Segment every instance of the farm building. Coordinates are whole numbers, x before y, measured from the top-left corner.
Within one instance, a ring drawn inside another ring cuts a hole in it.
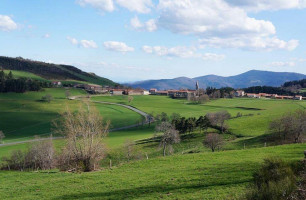
[[[123,89],[111,89],[110,92],[112,95],[124,95],[125,94],[125,90]]]
[[[234,92],[236,93],[234,95],[237,97],[241,97],[245,96],[245,92],[242,90],[238,90]]]

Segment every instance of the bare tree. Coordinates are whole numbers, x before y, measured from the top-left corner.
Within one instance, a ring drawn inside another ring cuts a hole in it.
[[[295,143],[302,142],[306,135],[306,110],[298,110],[292,113],[287,113],[280,118],[274,120],[270,123],[269,130],[272,134],[276,134],[278,135],[280,140],[284,142],[289,142],[289,143],[293,142]]]
[[[66,90],[65,93],[66,98],[67,98],[68,100],[71,95],[70,90]]]
[[[206,136],[204,142],[203,140],[203,144],[212,150],[213,153],[216,149],[221,147],[223,143],[223,137],[216,133],[211,133]]]
[[[45,101],[49,103],[53,100],[53,96],[50,94],[46,94],[46,95],[42,97],[42,101]]]
[[[62,151],[59,160],[59,166],[61,170],[68,170],[73,169],[83,171],[90,171],[94,170],[101,160],[104,158],[106,150],[105,146],[103,142],[103,138],[107,136],[110,122],[104,122],[99,112],[94,108],[90,108],[90,111],[82,106],[81,105],[77,113],[73,113],[68,107],[62,115],[62,120],[55,123],[55,132],[62,134],[66,137],[66,144]]]
[[[221,132],[222,133],[224,133],[225,129],[226,127],[227,129],[226,123],[225,125],[225,121],[229,119],[231,116],[229,112],[227,111],[218,111],[220,112],[213,113],[209,113],[206,115],[209,120],[211,124],[211,125],[216,126],[220,126]]]
[[[125,141],[124,145],[124,149],[126,156],[128,160],[129,162],[130,160],[133,156],[134,151],[135,143],[134,141],[128,139],[128,140]]]
[[[4,138],[5,138],[5,136],[3,132],[4,131],[0,131],[0,143],[2,143]]]
[[[207,94],[204,94],[200,95],[198,100],[199,102],[199,103],[203,104],[209,101],[210,100],[208,95]]]
[[[134,97],[132,96],[128,96],[128,100],[129,104],[134,100]]]
[[[176,130],[175,129],[171,123],[167,122],[162,122],[156,127],[156,131],[159,133],[163,133],[162,137],[161,135],[160,145],[163,149],[163,156],[166,156],[166,152],[168,149],[168,153],[172,153],[173,149],[172,150],[172,145],[180,142],[180,139],[179,132]]]
[[[31,168],[35,170],[37,169],[46,170],[52,169],[55,165],[55,152],[53,143],[52,136],[47,140],[43,140],[34,142],[27,153],[25,157],[25,160],[27,164],[27,168]]]

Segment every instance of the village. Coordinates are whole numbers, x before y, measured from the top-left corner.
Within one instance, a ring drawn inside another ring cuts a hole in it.
[[[122,88],[112,88],[108,86],[104,86],[93,84],[78,84],[73,86],[76,88],[83,89],[92,94],[108,94],[116,96],[119,95],[151,95],[168,96],[172,98],[184,98],[189,99],[187,98],[199,96],[199,85],[200,84],[196,83],[196,90],[189,89],[185,89],[175,90],[174,89],[168,90],[157,90],[156,88],[152,88],[149,90],[142,89]],[[300,100],[306,100],[306,98],[300,95],[290,96],[274,94],[262,93],[247,93],[243,90],[236,90],[234,93],[234,97],[244,98],[256,98],[277,99]],[[53,85],[60,87],[62,86],[62,82],[53,82]]]

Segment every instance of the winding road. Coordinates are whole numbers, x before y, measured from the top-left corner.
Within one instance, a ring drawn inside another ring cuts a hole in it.
[[[120,106],[131,110],[141,115],[145,118],[145,120],[144,122],[139,124],[135,124],[118,128],[110,129],[109,132],[120,131],[118,130],[123,130],[136,127],[153,122],[153,120],[150,116],[150,115],[134,107],[128,105],[116,103],[101,101],[91,101],[89,102],[104,104]],[[39,138],[37,139],[27,140],[0,144],[0,147],[5,146],[14,145],[18,144],[29,143],[39,141],[47,140],[50,138]],[[70,100],[79,100],[78,97],[70,97]],[[53,137],[53,139],[61,139],[65,137],[63,137]]]

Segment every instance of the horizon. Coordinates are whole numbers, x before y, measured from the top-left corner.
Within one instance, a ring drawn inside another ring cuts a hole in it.
[[[182,0],[137,0],[133,1],[111,0],[94,0],[42,1],[38,2],[32,1],[22,2],[15,0],[0,0],[1,4],[0,11],[0,55],[14,57],[20,56],[25,58],[47,62],[73,65],[87,72],[92,72],[98,75],[120,83],[128,83],[147,80],[172,79],[179,77],[196,77],[208,75],[215,75],[228,77],[254,70],[282,72],[290,72],[306,74],[306,41],[304,37],[305,30],[306,4],[301,1],[279,1],[268,2],[260,0],[255,2],[247,1],[243,3],[230,0],[196,0],[192,1]]]

